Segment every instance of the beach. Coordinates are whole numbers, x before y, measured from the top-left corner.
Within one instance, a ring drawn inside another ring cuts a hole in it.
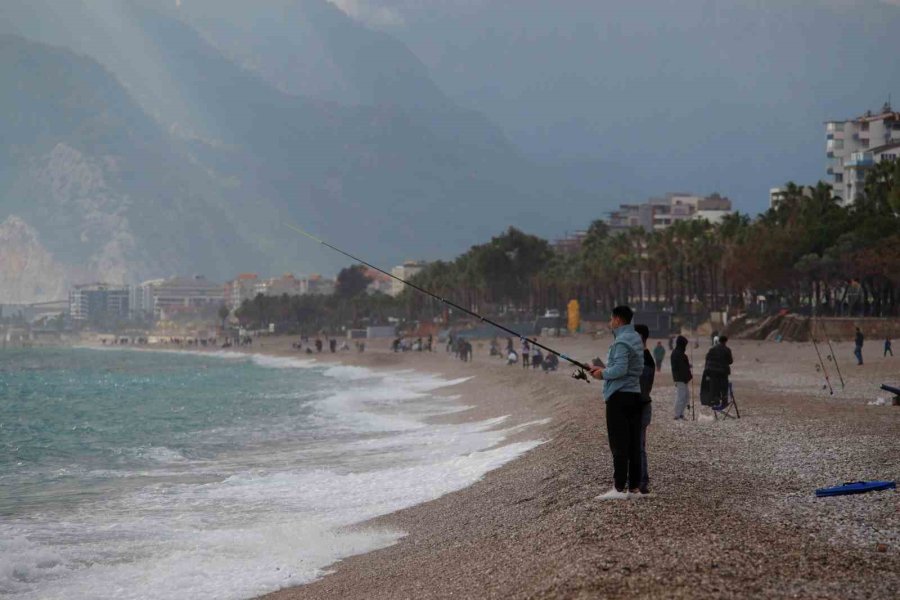
[[[811,344],[734,341],[733,383],[742,418],[715,422],[697,401],[697,421],[673,421],[674,389],[668,367],[668,352],[654,389],[653,422],[647,434],[652,496],[611,502],[594,499],[611,487],[612,464],[607,442],[600,384],[572,380],[564,362],[559,372],[546,374],[488,357],[487,344],[475,344],[473,363],[462,363],[443,351],[394,354],[384,344],[370,343],[364,353],[322,354],[313,358],[384,369],[413,369],[450,378],[473,377],[445,390],[471,409],[436,419],[471,420],[508,416],[504,426],[524,425],[509,441],[539,439],[545,442],[463,490],[361,524],[359,529],[400,531],[406,534],[394,545],[339,561],[315,582],[262,596],[268,600],[339,598],[587,598],[599,597],[724,598],[760,597],[893,598],[900,587],[900,497],[892,491],[817,500],[814,489],[849,481],[898,478],[900,469],[896,443],[900,428],[900,411],[878,385],[898,380],[900,364],[869,346],[866,365],[855,366],[850,343],[834,344],[845,386],[842,390],[833,361],[825,363],[836,394],[829,396]],[[541,341],[581,360],[605,355],[610,337],[575,336]],[[279,355],[299,355],[285,338],[261,338],[251,351]],[[692,360],[701,365],[709,341],[701,340]],[[881,396],[889,405],[869,405]]]

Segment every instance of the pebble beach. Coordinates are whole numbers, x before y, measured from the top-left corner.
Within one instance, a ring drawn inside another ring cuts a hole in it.
[[[894,490],[833,498],[815,498],[814,489],[856,480],[896,480],[900,474],[900,410],[878,386],[900,381],[900,361],[871,355],[861,367],[853,362],[851,343],[834,344],[845,385],[842,389],[832,359],[826,364],[835,394],[829,394],[811,344],[734,341],[734,383],[741,419],[716,420],[696,401],[696,420],[673,421],[674,389],[666,360],[654,386],[653,421],[647,433],[652,496],[609,501],[595,499],[611,487],[612,463],[607,444],[601,386],[572,380],[564,363],[558,372],[545,374],[488,357],[487,344],[475,344],[474,361],[463,363],[444,352],[394,354],[383,344],[370,344],[365,353],[320,355],[315,358],[379,368],[407,368],[470,380],[445,390],[471,408],[444,418],[471,420],[506,416],[504,427],[521,424],[516,436],[544,443],[467,488],[360,525],[362,529],[401,531],[405,534],[395,545],[340,561],[315,582],[265,595],[266,600],[349,598],[895,598],[900,585],[900,498]],[[574,337],[541,341],[582,360],[605,355],[609,338]],[[253,352],[296,355],[288,340],[266,339]],[[692,360],[700,366],[709,343],[701,340]],[[873,405],[880,396],[888,405]]]

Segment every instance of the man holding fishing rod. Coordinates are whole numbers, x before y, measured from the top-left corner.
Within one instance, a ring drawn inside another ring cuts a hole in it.
[[[614,488],[597,499],[616,499],[629,497],[625,490],[633,494],[641,494],[641,405],[642,401],[640,379],[643,369],[643,342],[631,323],[634,313],[628,306],[618,306],[613,309],[609,323],[614,339],[610,347],[606,365],[591,368],[591,376],[604,382],[603,394],[606,405],[606,417],[608,437],[614,465]]]
[[[587,371],[595,378],[604,381],[603,395],[607,405],[606,409],[608,436],[614,463],[614,489],[598,497],[602,499],[627,498],[626,488],[635,494],[642,494],[641,485],[642,470],[641,457],[642,400],[640,380],[644,365],[643,342],[631,324],[634,314],[628,306],[618,306],[613,309],[609,324],[615,339],[610,348],[606,365],[592,367],[557,351],[533,339],[529,339],[513,330],[415,284],[377,267],[295,226],[287,225],[293,230],[361,264],[377,271],[449,306],[522,340],[535,348],[541,348],[578,368],[572,378],[588,381]]]

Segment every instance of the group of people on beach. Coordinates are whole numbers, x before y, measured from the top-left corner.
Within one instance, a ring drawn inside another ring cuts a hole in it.
[[[665,350],[659,342],[652,353],[647,347],[650,331],[646,325],[632,323],[634,312],[627,306],[617,306],[612,311],[609,323],[613,336],[606,362],[596,358],[590,373],[592,377],[603,381],[603,395],[606,405],[606,419],[608,438],[613,460],[614,488],[601,495],[600,499],[627,498],[629,494],[639,496],[650,494],[648,464],[646,450],[646,432],[652,418],[652,390],[656,372],[660,371]],[[703,382],[709,381],[711,404],[715,410],[727,403],[728,378],[733,357],[727,345],[728,338],[723,335],[718,337],[706,356]],[[676,389],[675,420],[683,420],[689,397],[688,385],[693,378],[692,367],[686,353],[688,339],[679,335],[675,340],[670,360]]]

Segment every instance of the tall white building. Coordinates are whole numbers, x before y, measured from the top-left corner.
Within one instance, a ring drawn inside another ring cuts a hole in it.
[[[428,264],[424,261],[419,261],[407,260],[401,265],[395,266],[390,270],[393,276],[407,281],[415,275],[421,272]],[[397,296],[402,292],[405,286],[399,281],[391,279],[390,295]]]
[[[867,170],[883,160],[891,160],[900,155],[900,113],[892,111],[890,104],[886,103],[879,114],[874,114],[870,111],[858,118],[842,121],[826,121],[826,153],[829,161],[827,171],[834,196],[840,197],[845,204],[854,202],[862,193]]]

